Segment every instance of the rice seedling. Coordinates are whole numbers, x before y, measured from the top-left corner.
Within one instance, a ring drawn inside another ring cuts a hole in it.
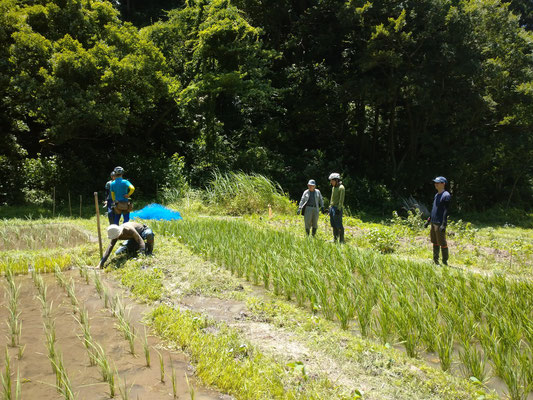
[[[6,322],[7,324],[10,337],[10,346],[15,347],[19,345],[22,326],[22,323],[20,319],[21,312],[18,311],[18,303],[20,292],[20,285],[16,286],[12,274],[6,272],[6,277],[8,281],[8,288],[7,293],[9,297],[8,302],[8,317]]]
[[[115,368],[113,368],[110,360],[101,345],[93,341],[91,344],[93,346],[94,352],[96,356],[96,363],[100,369],[102,380],[108,384],[110,397],[114,398],[115,394]]]
[[[100,298],[104,297],[103,296],[104,291],[103,287],[99,274],[95,271],[94,270],[93,281],[95,285],[95,288]]]
[[[131,354],[135,356],[135,328],[127,319],[124,311],[117,313],[116,317],[117,317],[118,324],[116,325],[121,332],[122,332],[124,337],[128,342]]]
[[[169,357],[170,361],[171,371],[171,380],[173,392],[173,398],[176,399],[177,397],[177,389],[176,372],[171,357]]]
[[[15,392],[14,399],[16,400],[20,400],[21,398],[21,392],[22,394],[21,387],[20,371],[21,370],[17,369],[17,377],[15,387]]]
[[[442,371],[448,371],[451,365],[452,359],[454,336],[453,331],[452,331],[446,327],[440,331],[437,341],[437,351],[439,358]]]
[[[24,350],[25,352],[26,345],[20,346],[19,344],[17,354],[17,359],[20,360],[23,358]]]
[[[124,375],[123,381],[123,385],[119,385],[119,391],[120,395],[123,400],[129,400],[129,396],[131,389],[131,385],[128,389],[127,381],[126,383],[126,378]]]
[[[61,288],[66,288],[67,284],[67,282],[65,276],[59,267],[56,265],[54,268],[54,274],[58,283],[59,284]]]
[[[477,348],[475,344],[471,344],[470,341],[462,342],[463,349],[459,353],[459,357],[462,363],[463,369],[467,377],[475,377],[479,382],[483,383],[487,380],[486,363],[485,357],[483,351]]]
[[[165,368],[162,354],[158,351],[156,350],[158,354],[159,359],[160,371],[160,380],[163,384],[165,381]]]
[[[55,359],[51,359],[51,361],[54,366],[56,373],[56,388],[57,390],[65,400],[74,400],[75,396],[73,391],[71,382],[69,378],[65,367],[63,363],[63,357],[59,354]]]
[[[11,400],[13,395],[12,388],[12,378],[11,363],[9,354],[7,346],[5,348],[5,370],[0,376],[2,382],[3,394],[5,400]]]
[[[195,390],[194,388],[189,381],[187,374],[185,374],[185,377],[187,385],[188,386],[191,400],[194,400],[195,398]]]
[[[147,367],[150,368],[151,364],[150,361],[150,349],[148,344],[148,340],[147,336],[146,327],[144,329],[143,345],[145,358]]]
[[[75,318],[79,324],[82,329],[82,340],[87,352],[89,358],[89,362],[91,366],[96,365],[97,359],[97,355],[95,352],[95,348],[94,341],[91,334],[90,330],[90,326],[88,312],[85,308],[79,310],[79,319]]]

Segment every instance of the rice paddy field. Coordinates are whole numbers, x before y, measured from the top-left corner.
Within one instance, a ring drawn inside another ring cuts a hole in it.
[[[450,266],[436,266],[430,262],[430,243],[418,217],[395,217],[379,223],[346,218],[347,244],[332,244],[330,229],[324,216],[316,238],[305,237],[302,218],[286,215],[237,217],[205,216],[185,212],[184,221],[170,222],[145,221],[157,234],[154,257],[112,256],[105,270],[94,270],[99,260],[95,218],[11,219],[0,222],[0,266],[3,295],[0,300],[0,365],[3,399],[203,398],[207,399],[533,399],[533,230],[511,226],[480,227],[459,220],[449,224]]]

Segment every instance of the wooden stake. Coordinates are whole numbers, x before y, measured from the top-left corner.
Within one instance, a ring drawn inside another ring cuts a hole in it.
[[[70,191],[68,191],[68,196],[69,210],[70,216],[72,219],[72,213],[71,202]]]
[[[55,186],[53,189],[53,219],[55,216],[55,201],[56,197],[55,192]]]
[[[102,242],[100,224],[100,217],[98,199],[98,193],[94,191],[95,206],[96,210],[97,222],[97,227],[99,244],[100,258],[100,260],[103,256]]]
[[[82,216],[82,195],[80,195],[80,219]]]

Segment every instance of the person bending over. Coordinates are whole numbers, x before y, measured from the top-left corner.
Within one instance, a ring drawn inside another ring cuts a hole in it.
[[[122,246],[118,248],[115,254],[118,255],[125,252],[129,255],[132,256],[139,252],[143,253],[147,255],[151,255],[154,247],[154,234],[152,230],[145,225],[135,222],[128,222],[121,225],[112,224],[107,229],[108,237],[111,241],[98,266],[99,268],[103,268],[104,264],[109,257],[114,247],[118,240],[127,240]]]

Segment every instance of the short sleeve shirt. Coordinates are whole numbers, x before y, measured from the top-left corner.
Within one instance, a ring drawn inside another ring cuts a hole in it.
[[[115,201],[127,201],[129,200],[123,196],[129,192],[129,187],[133,185],[129,181],[119,177],[114,180],[111,184],[111,192],[114,192],[115,196]]]

